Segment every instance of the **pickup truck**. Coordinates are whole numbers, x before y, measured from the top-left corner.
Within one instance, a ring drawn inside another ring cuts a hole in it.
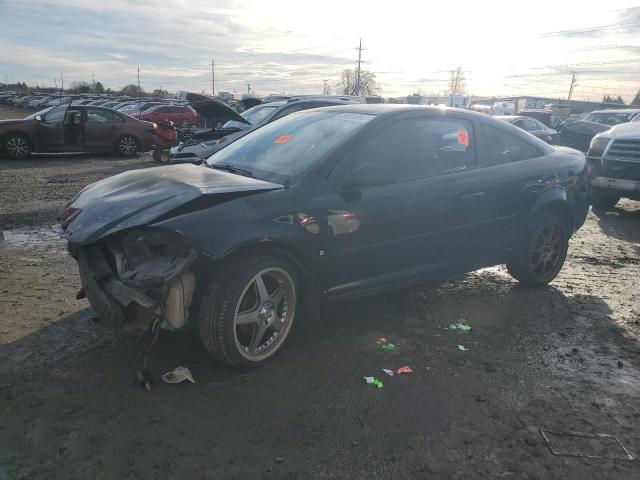
[[[591,173],[592,203],[595,207],[608,208],[613,208],[622,197],[640,200],[640,121],[634,121],[618,125],[595,136],[591,142],[587,157]]]

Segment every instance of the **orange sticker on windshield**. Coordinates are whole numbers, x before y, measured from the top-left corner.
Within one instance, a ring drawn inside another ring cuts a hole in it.
[[[469,146],[469,138],[468,133],[467,131],[462,129],[458,129],[457,134],[458,143],[467,147]]]
[[[276,139],[274,143],[277,144],[283,144],[291,140],[294,137],[291,135],[282,135]]]

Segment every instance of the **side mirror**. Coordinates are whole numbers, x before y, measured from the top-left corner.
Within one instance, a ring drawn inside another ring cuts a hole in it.
[[[376,186],[390,183],[394,180],[390,178],[389,173],[384,168],[377,164],[371,163],[364,163],[359,165],[351,172],[343,186],[343,189],[349,189],[354,187],[367,186]]]
[[[43,120],[41,115],[36,115],[35,118],[37,121],[41,121]]]

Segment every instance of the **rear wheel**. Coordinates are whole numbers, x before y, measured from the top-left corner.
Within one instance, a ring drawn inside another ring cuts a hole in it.
[[[16,134],[12,134],[7,137],[5,141],[4,148],[6,154],[9,158],[18,160],[28,158],[31,152],[31,146],[29,141],[24,135]]]
[[[565,261],[568,248],[568,229],[565,221],[557,215],[549,213],[534,217],[525,237],[520,240],[520,244],[516,249],[515,256],[507,265],[508,273],[524,285],[531,286],[539,286],[547,284],[555,278],[561,269]]]
[[[120,155],[127,156],[132,156],[137,154],[139,148],[137,139],[130,135],[124,135],[117,140],[116,146],[116,150]]]
[[[592,205],[597,208],[609,209],[613,208],[617,204],[621,197],[621,196],[613,193],[601,192],[593,192],[592,197]]]
[[[210,284],[205,291],[200,305],[198,322],[201,339],[206,348],[220,360],[231,365],[243,367],[257,367],[269,360],[280,351],[290,335],[297,314],[299,289],[296,271],[288,262],[273,256],[249,256],[229,263]]]

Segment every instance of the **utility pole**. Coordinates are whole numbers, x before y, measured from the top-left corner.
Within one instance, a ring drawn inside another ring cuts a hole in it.
[[[62,72],[61,74],[61,83],[60,96],[61,98],[64,90],[64,82]]]
[[[567,100],[571,100],[572,95],[574,88],[576,85],[576,81],[575,77],[576,75],[576,71],[572,72],[572,76],[570,88]]]
[[[251,88],[249,82],[247,85],[247,93],[250,93],[251,92]]]
[[[95,96],[95,88],[96,84],[95,79],[94,72],[92,72],[92,91]]]
[[[359,42],[358,53],[358,64],[356,74],[356,83],[355,94],[356,96],[360,95],[360,91],[361,69],[361,62],[362,45],[361,38]]]
[[[212,96],[216,97],[215,96],[215,74],[214,65],[214,61],[212,58],[211,62],[211,66],[212,84]]]
[[[323,79],[324,86],[323,87],[323,93],[324,95],[328,94],[328,87],[327,85],[328,79]]]
[[[137,72],[138,90],[138,108],[140,111],[141,97],[140,78],[140,69],[138,65]]]

